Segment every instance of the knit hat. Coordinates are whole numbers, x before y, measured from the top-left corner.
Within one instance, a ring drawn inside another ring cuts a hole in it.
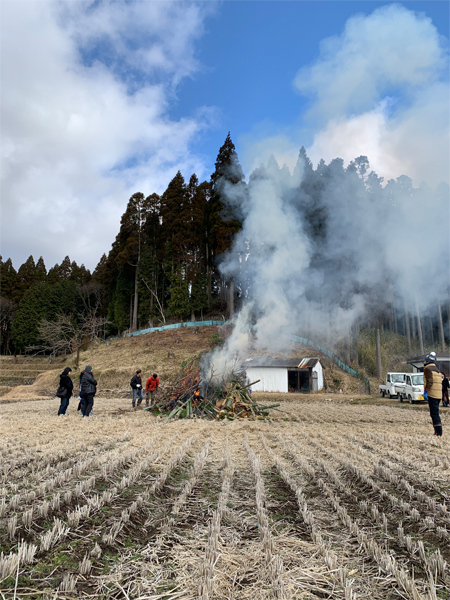
[[[86,366],[84,371],[88,373],[91,373],[92,372],[92,368],[89,364],[88,366]]]
[[[434,363],[436,360],[436,354],[434,351],[425,356],[424,363]]]

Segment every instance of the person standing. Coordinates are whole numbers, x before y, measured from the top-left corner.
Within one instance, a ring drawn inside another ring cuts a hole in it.
[[[249,377],[246,371],[244,371],[242,375],[243,378],[245,383],[245,386],[249,386],[251,382]],[[247,387],[249,394],[252,394],[252,390],[251,387]]]
[[[59,384],[60,388],[65,388],[66,392],[64,396],[61,399],[60,406],[58,412],[58,416],[61,415],[65,416],[69,403],[70,397],[72,396],[73,384],[72,380],[69,376],[72,370],[68,367],[66,367],[63,372],[60,376],[60,382]]]
[[[89,364],[84,370],[81,379],[80,394],[83,399],[83,406],[82,413],[83,417],[89,417],[91,413],[93,407],[94,401],[94,397],[96,393],[97,386],[97,382],[93,376],[92,368]]]
[[[143,399],[142,385],[142,381],[141,376],[142,371],[139,369],[130,381],[130,385],[132,389],[133,396],[132,397],[132,405],[133,409],[136,409],[136,398],[138,398],[137,406],[141,406],[140,405]]]
[[[149,395],[150,397],[150,406],[153,405],[154,399],[158,390],[159,386],[159,379],[156,373],[147,379],[146,386],[146,406],[149,407]]]
[[[440,373],[435,364],[436,356],[435,352],[432,352],[425,357],[424,362],[424,370],[423,374],[424,384],[424,399],[428,401],[430,413],[432,420],[436,436],[441,437],[443,433],[442,429],[442,425],[439,412],[439,405],[442,394],[442,382]]]
[[[79,403],[77,408],[77,412],[81,412],[81,416],[83,416],[84,410],[84,401],[81,392],[81,384],[83,376],[85,372],[86,371],[82,370],[79,377]]]
[[[443,407],[448,407],[449,405],[449,391],[450,383],[448,377],[444,373],[442,381],[442,399]]]

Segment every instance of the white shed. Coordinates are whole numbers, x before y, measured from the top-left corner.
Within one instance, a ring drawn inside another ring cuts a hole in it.
[[[317,391],[323,388],[323,368],[318,358],[281,358],[277,359],[273,358],[251,358],[244,361],[243,367],[246,371],[250,382],[261,380],[251,387],[255,391],[274,392],[304,392]]]

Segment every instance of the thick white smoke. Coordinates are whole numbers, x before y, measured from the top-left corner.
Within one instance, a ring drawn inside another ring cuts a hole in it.
[[[239,205],[243,215],[243,228],[237,235],[232,249],[220,266],[224,279],[234,279],[243,296],[243,308],[236,318],[232,333],[223,348],[212,355],[207,371],[219,380],[233,370],[256,348],[271,352],[288,349],[290,333],[333,344],[349,334],[349,329],[358,319],[372,317],[388,303],[401,311],[405,308],[415,313],[417,301],[422,314],[436,309],[437,304],[448,301],[450,203],[448,186],[444,183],[434,191],[424,184],[416,190],[408,177],[402,176],[383,187],[374,173],[367,175],[367,162],[345,169],[341,160],[314,170],[303,153],[292,175],[286,167],[280,168],[274,158],[251,174],[247,188],[231,186],[227,187],[229,204]]]
[[[233,333],[223,349],[213,355],[211,365],[216,374],[247,356],[254,345],[269,352],[287,347],[290,332],[332,345],[349,334],[349,328],[359,319],[373,319],[388,307],[436,316],[438,302],[450,308],[449,292],[450,272],[450,218],[449,179],[448,45],[429,18],[396,4],[380,7],[368,15],[358,14],[349,19],[341,35],[322,41],[319,58],[299,72],[294,85],[312,100],[305,129],[264,139],[246,139],[244,163],[253,167],[265,161],[267,166],[254,169],[246,190],[228,188],[228,202],[243,209],[243,228],[236,238],[233,248],[220,267],[225,279],[233,278],[244,294],[242,311],[237,317]],[[291,150],[300,146],[311,130],[315,132],[308,153],[318,166],[315,171],[304,153],[296,163]],[[347,167],[359,155],[367,156],[372,166],[362,160]],[[292,167],[280,168],[271,154]],[[372,167],[384,180],[369,173]]]

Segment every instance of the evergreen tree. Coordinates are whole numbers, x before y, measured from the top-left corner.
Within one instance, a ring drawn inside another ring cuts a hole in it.
[[[61,280],[59,274],[59,265],[55,263],[54,267],[50,268],[48,272],[47,278],[47,282],[52,285],[60,283]]]
[[[211,176],[212,195],[209,204],[210,244],[213,255],[216,256],[229,249],[231,245],[233,236],[242,226],[239,216],[239,204],[245,192],[244,176],[235,147],[228,132],[227,137],[217,156],[214,172]],[[233,203],[230,199],[233,195],[238,195],[239,199],[238,203]],[[240,190],[233,190],[233,186],[239,186]]]
[[[34,261],[33,256],[29,256],[26,262],[22,264],[19,268],[15,282],[14,297],[13,296],[14,303],[18,305],[25,294],[33,285],[36,279],[36,266]]]
[[[149,245],[144,249],[139,266],[138,278],[139,280],[139,296],[140,300],[138,314],[139,323],[152,326],[153,320],[161,316],[158,301],[161,303],[162,297],[162,291],[159,286],[159,281],[161,280],[160,265],[156,258],[156,250]]]
[[[242,227],[240,211],[239,207],[246,193],[244,175],[235,148],[229,132],[225,141],[218,154],[215,165],[215,170],[211,177],[211,197],[207,206],[207,242],[206,246],[207,262],[208,294],[210,302],[212,291],[214,274],[220,282],[215,265],[216,257],[230,249],[234,236]]]
[[[0,298],[0,350],[2,355],[7,354],[11,352],[12,326],[16,310],[16,305],[9,299],[2,296]]]
[[[133,313],[132,308],[134,285],[134,275],[129,265],[124,265],[119,271],[115,284],[115,288],[112,300],[109,306],[108,319],[114,323],[119,332],[131,328],[132,324]]]
[[[203,272],[199,272],[196,277],[192,284],[190,298],[191,320],[195,320],[195,314],[197,313],[203,314],[203,312],[208,306],[207,281],[206,274]]]
[[[70,256],[66,256],[59,267],[58,271],[60,280],[67,280],[71,279],[72,271],[72,263],[69,257]]]
[[[0,291],[1,297],[5,298],[9,300],[13,300],[15,292],[16,285],[17,273],[13,266],[12,262],[10,258],[3,262],[1,255],[0,257]]]
[[[66,256],[60,265],[56,264],[49,270],[47,278],[48,283],[52,284],[56,284],[62,281],[66,281],[71,279],[72,269],[72,264],[69,256]]]
[[[71,264],[71,271],[69,279],[79,285],[85,285],[89,283],[92,277],[90,272],[84,265],[78,266],[74,260]]]
[[[37,262],[36,265],[35,278],[35,282],[37,283],[41,282],[45,282],[47,278],[47,270],[44,261],[43,257],[41,256]]]
[[[104,253],[100,259],[93,273],[92,278],[93,280],[103,284],[105,283],[105,274],[106,269],[107,257],[105,253]]]
[[[207,248],[206,219],[206,215],[208,203],[211,193],[211,185],[207,182],[198,183],[198,179],[195,174],[191,176],[188,188],[189,208],[189,230],[190,240],[188,246],[186,269],[186,273],[189,284],[190,293],[191,317],[194,320],[195,312],[204,311],[208,306],[207,281],[206,275],[207,265],[206,246]]]
[[[162,222],[161,227],[161,243],[159,257],[160,261],[163,256],[171,262],[170,271],[170,276],[176,269],[178,263],[184,259],[185,245],[189,240],[189,220],[188,193],[185,181],[179,170],[161,197],[160,213]],[[170,244],[171,256],[167,256],[167,250]]]
[[[151,203],[141,192],[133,194],[128,203],[127,208],[121,220],[121,226],[118,238],[117,252],[115,259],[117,267],[122,268],[122,277],[127,276],[130,270],[124,266],[132,267],[134,276],[133,281],[134,291],[131,330],[137,330],[138,306],[139,289],[138,282],[138,273],[141,254],[145,246],[145,231],[147,219],[152,209]]]
[[[182,271],[181,267],[178,267],[172,275],[171,283],[169,291],[170,291],[170,298],[168,302],[168,307],[171,313],[175,317],[179,317],[183,319],[188,317],[190,313],[189,293],[188,284],[185,275]]]
[[[53,321],[59,313],[70,314],[78,312],[81,307],[80,298],[77,292],[76,285],[72,282],[66,281],[58,284],[38,283],[32,286],[24,295],[18,307],[12,327],[12,337],[14,348],[18,351],[23,351],[30,347],[40,343],[38,328],[42,319]]]

